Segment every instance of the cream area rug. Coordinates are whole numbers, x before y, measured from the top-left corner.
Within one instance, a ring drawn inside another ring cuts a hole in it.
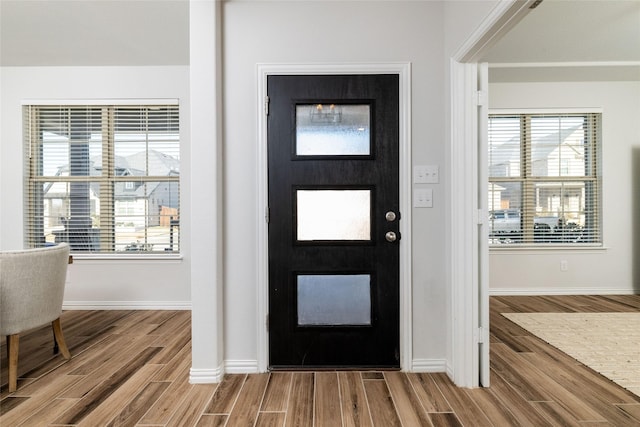
[[[624,313],[501,313],[507,318],[528,331],[640,397],[640,312]]]

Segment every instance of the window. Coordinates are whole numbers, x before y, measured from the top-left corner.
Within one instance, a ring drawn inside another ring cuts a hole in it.
[[[489,171],[488,196],[490,245],[508,244],[571,245],[601,243],[600,168],[600,128],[601,116],[598,112],[577,114],[489,114]]]
[[[27,247],[40,247],[62,242],[69,242],[72,252],[89,254],[140,253],[171,254],[179,251],[180,202],[179,198],[180,164],[179,105],[92,105],[78,106],[26,105],[24,109],[25,169],[25,237]]]

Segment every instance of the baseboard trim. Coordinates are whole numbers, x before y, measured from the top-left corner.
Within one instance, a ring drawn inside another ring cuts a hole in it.
[[[62,306],[63,310],[191,310],[191,301],[64,301]]]
[[[543,288],[508,288],[490,289],[489,294],[492,296],[532,296],[555,295],[631,295],[640,293],[640,290],[626,288],[622,289],[602,288],[562,288],[547,287]]]
[[[427,373],[446,372],[447,368],[447,361],[444,359],[413,359],[411,372],[421,373],[419,372]]]
[[[259,373],[258,364],[258,360],[225,360],[225,369],[226,373],[233,374],[250,374]]]
[[[450,379],[453,379],[453,370],[450,364],[448,362],[446,365],[446,371],[445,371],[447,375]]]
[[[220,383],[224,376],[224,369],[221,367],[213,369],[199,369],[191,368],[190,371],[189,382],[192,384],[207,384]]]

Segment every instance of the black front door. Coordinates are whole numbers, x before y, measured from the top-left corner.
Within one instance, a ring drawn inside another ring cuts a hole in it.
[[[303,76],[268,76],[269,278],[269,365],[271,369],[362,367],[399,368],[399,362],[399,112],[399,79],[397,75],[309,75]]]

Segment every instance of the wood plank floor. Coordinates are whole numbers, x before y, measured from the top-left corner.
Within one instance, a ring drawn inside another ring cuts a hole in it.
[[[556,296],[552,297],[491,297],[491,350],[492,386],[487,389],[464,389],[455,387],[444,373],[361,372],[280,372],[250,375],[227,375],[219,385],[192,385],[187,382],[191,362],[190,313],[186,311],[68,311],[63,314],[62,326],[73,357],[68,363],[52,353],[50,328],[39,328],[22,337],[20,345],[19,389],[13,394],[7,393],[6,348],[2,344],[0,408],[0,426],[271,426],[534,426],[640,426],[640,399],[530,334],[502,316],[502,312],[585,312],[640,311],[640,296]]]

